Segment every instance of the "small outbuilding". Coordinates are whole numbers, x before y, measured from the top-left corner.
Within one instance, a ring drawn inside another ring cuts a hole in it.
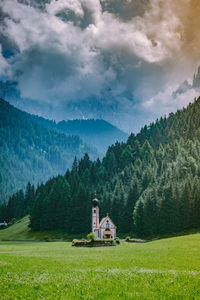
[[[7,227],[8,225],[5,221],[2,223],[0,223],[0,227]]]

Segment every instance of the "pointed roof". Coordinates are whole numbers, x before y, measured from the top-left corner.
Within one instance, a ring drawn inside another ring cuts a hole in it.
[[[100,222],[99,225],[99,227],[102,225],[106,218],[105,216]]]
[[[116,226],[109,216],[107,216],[103,218],[99,224],[98,228],[100,228],[102,224],[103,224],[106,219],[109,219],[112,224],[113,224],[116,229],[117,227]]]

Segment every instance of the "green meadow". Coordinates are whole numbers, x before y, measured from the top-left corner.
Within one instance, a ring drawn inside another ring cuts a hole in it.
[[[99,299],[191,299],[200,299],[200,234],[187,235],[188,236],[165,239],[142,244],[133,244],[124,242],[115,247],[87,248],[73,248],[69,242],[38,242],[34,241],[24,242],[0,242],[0,299]]]

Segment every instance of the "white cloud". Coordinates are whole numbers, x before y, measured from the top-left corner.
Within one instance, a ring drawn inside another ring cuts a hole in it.
[[[153,97],[147,100],[142,103],[142,108],[147,112],[154,118],[157,118],[162,115],[167,115],[171,112],[175,112],[178,109],[182,109],[180,108],[185,107],[196,98],[199,96],[200,92],[199,90],[192,88],[187,90],[183,93],[175,95],[177,96],[173,98],[173,92],[175,91],[175,87],[169,87],[163,92],[159,93]]]
[[[61,0],[59,1],[53,0],[48,4],[46,4],[46,8],[47,12],[51,15],[55,15],[61,12],[66,11],[72,11],[76,14],[80,16],[83,16],[84,13],[81,5],[80,1],[76,0]]]
[[[6,71],[8,68],[8,64],[5,58],[3,57],[2,52],[2,47],[0,43],[0,76],[3,77],[1,76],[6,76]]]
[[[0,7],[4,15],[3,21],[0,25],[0,33],[13,42],[19,51],[9,60],[4,59],[0,50],[0,66],[3,71],[7,70],[8,77],[17,81],[22,97],[48,103],[55,106],[59,103],[65,103],[78,102],[90,99],[101,102],[104,106],[117,107],[119,115],[121,109],[133,114],[136,108],[142,114],[142,110],[148,110],[159,113],[166,112],[174,109],[184,104],[189,97],[194,97],[195,92],[190,90],[187,94],[178,96],[177,100],[171,99],[171,91],[174,85],[189,77],[192,69],[188,67],[191,61],[189,57],[183,73],[183,62],[185,62],[185,49],[186,31],[184,20],[186,16],[186,10],[192,0],[149,0],[142,8],[143,13],[131,18],[129,13],[128,18],[120,18],[120,5],[117,13],[105,9],[107,4],[114,5],[111,0],[104,0],[105,6],[103,10],[99,0],[52,0],[44,5],[42,10],[37,7],[20,3],[16,0],[1,0]],[[138,2],[129,0],[126,5]],[[171,90],[166,86],[171,85]],[[138,6],[140,10],[140,0]]]

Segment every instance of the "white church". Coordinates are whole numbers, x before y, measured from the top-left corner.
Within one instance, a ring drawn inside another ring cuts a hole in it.
[[[102,219],[100,223],[99,222],[99,203],[98,199],[94,198],[92,202],[93,205],[92,210],[92,232],[94,233],[95,237],[95,239],[101,239],[105,238],[110,239],[115,239],[116,237],[116,227],[115,225],[108,215]]]

